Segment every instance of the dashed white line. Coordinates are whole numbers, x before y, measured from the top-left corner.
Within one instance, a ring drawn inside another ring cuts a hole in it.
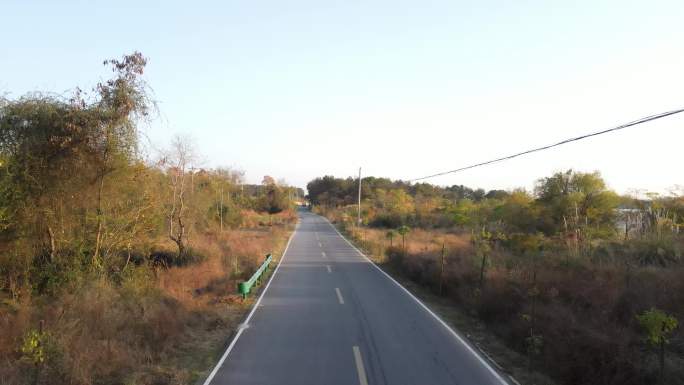
[[[318,242],[318,246],[322,248],[322,246],[321,242]]]
[[[325,252],[322,252],[322,257],[324,258],[328,257],[327,256]]]
[[[337,294],[338,300],[340,304],[344,304],[344,300],[342,296],[341,292],[339,288],[335,288],[336,294]]]
[[[331,267],[330,265],[326,265],[326,266],[328,273],[331,273],[332,272]]]
[[[359,385],[368,385],[366,374],[364,366],[362,357],[358,346],[353,346],[353,352],[357,370],[357,372],[359,379]]]

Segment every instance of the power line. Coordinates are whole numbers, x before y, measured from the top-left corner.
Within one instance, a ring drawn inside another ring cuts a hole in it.
[[[514,158],[531,153],[545,150],[572,142],[620,130],[637,125],[662,118],[684,112],[684,108],[648,116],[640,119],[629,122],[613,128],[591,133],[577,137],[568,139],[552,144],[528,150],[514,154],[475,164],[426,176],[408,180],[408,182],[413,182],[462,171]]]

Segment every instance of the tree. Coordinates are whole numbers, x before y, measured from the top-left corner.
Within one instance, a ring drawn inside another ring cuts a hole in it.
[[[269,176],[265,176],[263,182],[265,191],[260,199],[259,206],[260,210],[267,212],[269,214],[276,214],[285,210],[289,207],[289,199],[288,195],[284,190],[285,186],[281,187],[276,184],[274,179]]]
[[[652,308],[650,310],[644,311],[641,315],[637,315],[637,319],[639,323],[645,331],[647,335],[645,340],[652,346],[658,348],[659,354],[660,382],[664,384],[665,362],[665,346],[669,343],[668,336],[678,327],[678,321],[674,316],[670,316],[658,309]]]
[[[456,204],[452,205],[448,208],[448,212],[451,214],[454,223],[459,226],[464,227],[473,223],[473,214],[476,208],[475,204],[469,199],[460,199]]]
[[[132,54],[124,56],[122,60],[112,59],[104,61],[104,65],[111,65],[115,77],[103,83],[98,84],[97,89],[100,99],[96,106],[97,113],[99,120],[96,125],[95,135],[92,141],[96,166],[97,201],[96,210],[97,219],[95,245],[92,259],[95,263],[100,255],[104,226],[103,195],[105,178],[118,168],[128,165],[137,150],[137,144],[138,132],[136,123],[138,119],[147,116],[150,108],[150,102],[146,93],[146,85],[141,76],[148,61],[138,51]]]
[[[262,185],[267,186],[275,185],[277,184],[274,178],[268,175],[267,175],[265,176],[264,176],[262,181]]]
[[[88,100],[78,88],[69,99],[48,95],[32,94],[13,102],[3,102],[0,117],[0,157],[5,165],[1,192],[0,214],[14,218],[13,232],[29,242],[38,242],[50,262],[54,260],[64,239],[79,226],[68,228],[75,218],[68,218],[80,208],[80,230],[94,231],[94,239],[86,245],[91,253],[92,265],[99,265],[102,245],[105,235],[105,179],[116,171],[128,167],[136,155],[138,134],[136,125],[139,117],[147,116],[150,105],[141,76],[147,60],[137,52],[122,59],[105,61],[105,65],[111,65],[115,74],[113,78],[95,87],[97,94],[93,100]],[[90,226],[92,217],[89,212],[95,208],[94,228]]]
[[[487,261],[487,259],[491,251],[491,242],[492,234],[483,227],[480,233],[473,236],[473,243],[475,247],[477,256],[481,258],[480,276],[479,283],[479,287],[481,291],[484,287],[485,276]]]
[[[169,238],[177,244],[179,257],[185,256],[187,247],[188,231],[187,212],[189,207],[187,199],[187,194],[189,186],[188,177],[194,167],[197,158],[191,142],[188,138],[183,138],[177,135],[172,141],[170,149],[162,160],[162,166],[166,168],[166,173],[169,179],[170,188],[171,192],[169,208],[167,215],[168,231]]]
[[[405,256],[406,253],[405,240],[405,236],[410,232],[410,228],[407,226],[405,225],[398,227],[397,232],[401,235],[402,239],[402,249]]]
[[[389,239],[390,243],[390,247],[394,246],[393,245],[393,238],[395,237],[396,233],[396,231],[391,229],[387,231],[385,235],[386,238]]]
[[[524,190],[515,190],[503,199],[503,202],[495,208],[494,213],[495,218],[502,221],[509,232],[522,232],[524,233],[535,232],[538,224],[538,218],[539,214],[537,209],[534,204],[534,198]]]
[[[234,211],[235,209],[230,193],[231,187],[236,184],[241,184],[244,177],[244,172],[231,169],[232,168],[219,167],[214,172],[213,178],[217,195],[216,203],[216,207],[220,230],[223,231],[225,222],[227,222],[227,217],[230,213],[230,211]],[[228,201],[227,205],[225,201]]]
[[[616,214],[615,209],[619,203],[619,197],[612,191],[608,190],[599,172],[588,173],[576,172],[569,170],[565,172],[559,172],[550,177],[543,178],[537,181],[535,191],[537,202],[540,206],[540,215],[548,219],[549,226],[543,230],[547,233],[570,232],[579,233],[585,239],[597,232],[603,235],[615,233],[614,222]]]
[[[392,189],[388,194],[388,201],[386,206],[390,214],[396,215],[403,218],[413,211],[414,207],[413,202],[413,198],[402,189]]]
[[[91,172],[93,150],[90,145],[93,112],[79,103],[69,103],[52,96],[32,95],[4,105],[0,118],[0,156],[3,160],[0,184],[0,211],[5,219],[3,229],[7,236],[11,234],[27,241],[43,244],[37,248],[45,250],[50,260],[54,260],[59,246],[56,234],[66,232],[55,230],[59,223],[63,223],[60,208],[72,204],[80,208],[83,199],[70,202],[68,198],[81,195]]]
[[[336,207],[345,204],[352,204],[356,195],[354,186],[357,186],[351,178],[345,179],[336,178],[332,176],[326,176],[312,180],[307,184],[308,198],[313,205],[323,205],[331,207]],[[368,196],[364,190],[361,196]],[[363,178],[365,183],[367,178]],[[368,188],[362,186],[363,189]]]

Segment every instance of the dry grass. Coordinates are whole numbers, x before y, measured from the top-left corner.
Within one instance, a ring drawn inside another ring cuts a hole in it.
[[[449,253],[472,253],[472,247],[470,243],[470,235],[466,234],[458,234],[440,230],[431,230],[413,229],[410,233],[405,236],[405,243],[406,253],[410,255],[421,254],[427,253],[431,254],[440,253],[443,243]],[[392,246],[402,249],[402,237],[396,233],[391,241],[387,237],[387,230],[368,228],[364,228],[358,229],[350,228],[347,232],[356,242],[362,245],[377,262],[385,262],[387,256],[387,250]]]
[[[237,282],[245,276],[249,276],[268,251],[279,257],[291,229],[286,223],[293,217],[289,214],[273,217],[274,225],[194,235],[191,247],[204,257],[201,262],[182,267],[154,268],[139,266],[127,272],[118,284],[104,278],[89,279],[76,291],[49,298],[25,296],[20,304],[4,298],[0,311],[0,385],[43,384],[62,384],[79,385],[106,384],[177,385],[194,383],[210,370],[228,338],[249,307],[236,293]],[[30,354],[21,351],[21,344],[30,330],[40,330],[41,319],[43,324],[40,347],[44,360],[37,364],[30,362]],[[160,240],[159,248],[172,247],[166,240]],[[238,274],[234,269],[238,260]]]
[[[412,230],[406,237],[406,252],[401,249],[401,237],[394,238],[394,248],[389,248],[389,240],[385,238],[386,230],[374,229],[348,230],[347,234],[373,259],[460,328],[471,336],[471,340],[478,342],[518,379],[527,384],[549,384],[549,380],[535,371],[540,369],[562,384],[655,384],[657,380],[657,354],[644,343],[642,331],[636,321],[636,315],[653,306],[684,320],[684,269],[676,266],[669,268],[634,268],[626,270],[623,264],[598,264],[591,260],[571,260],[569,265],[564,257],[547,254],[542,258],[516,255],[501,248],[495,248],[490,255],[485,273],[484,286],[479,286],[480,263],[468,234],[456,234],[443,231]],[[667,359],[667,384],[684,384],[684,334],[681,329],[672,336]],[[533,371],[529,371],[526,342],[532,327],[529,317],[535,315],[534,333],[543,336],[543,345],[540,352],[532,356]],[[442,243],[447,247],[443,292],[439,296],[440,258]]]
[[[274,226],[265,228],[232,230],[223,233],[209,232],[195,237],[192,247],[202,255],[209,256],[200,263],[188,266],[178,267],[173,267],[159,271],[157,278],[157,285],[162,292],[178,301],[190,309],[205,306],[207,301],[212,302],[221,302],[227,294],[234,294],[238,282],[251,275],[263,260],[266,254],[272,252],[276,256],[289,232],[281,226]]]

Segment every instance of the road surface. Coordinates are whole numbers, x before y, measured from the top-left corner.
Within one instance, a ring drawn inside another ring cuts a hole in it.
[[[429,385],[452,384],[474,385],[505,384],[500,375],[455,333],[404,289],[369,261],[335,230],[327,220],[314,214],[301,211],[299,224],[273,277],[260,300],[204,385],[269,385],[273,384],[360,385]]]

